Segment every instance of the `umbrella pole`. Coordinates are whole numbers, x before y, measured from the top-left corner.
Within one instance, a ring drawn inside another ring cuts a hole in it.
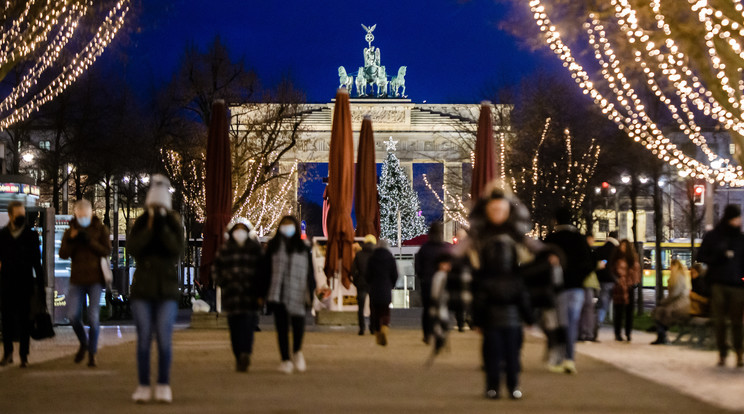
[[[340,281],[341,275],[342,264],[342,260],[343,259],[339,258],[337,264],[336,270],[334,276],[334,287],[333,289],[336,296],[336,302],[337,311],[342,311],[341,284],[337,282]]]

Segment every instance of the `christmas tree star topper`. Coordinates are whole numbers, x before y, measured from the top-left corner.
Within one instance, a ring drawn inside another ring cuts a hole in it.
[[[385,144],[388,152],[396,151],[396,146],[399,141],[394,141],[392,137],[393,136],[390,136],[388,141],[384,141]]]

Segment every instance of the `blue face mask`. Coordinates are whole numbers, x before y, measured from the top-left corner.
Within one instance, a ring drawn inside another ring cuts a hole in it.
[[[77,222],[81,227],[86,228],[91,224],[92,218],[87,216],[83,216],[85,217],[79,217],[77,218]]]
[[[281,225],[279,228],[279,232],[283,235],[288,238],[292,238],[295,234],[296,230],[294,225],[288,224],[290,225]]]

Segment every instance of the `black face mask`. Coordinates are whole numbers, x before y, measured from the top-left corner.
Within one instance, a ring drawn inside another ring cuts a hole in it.
[[[22,215],[20,216],[15,217],[13,222],[15,227],[18,228],[23,227],[26,223],[26,217]]]

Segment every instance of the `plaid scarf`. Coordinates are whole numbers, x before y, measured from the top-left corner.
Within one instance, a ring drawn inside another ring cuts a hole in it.
[[[307,276],[309,268],[309,260],[306,250],[288,253],[283,241],[271,258],[271,282],[268,297],[269,302],[284,304],[289,314],[295,316],[304,316],[306,311],[305,307],[307,292]]]

